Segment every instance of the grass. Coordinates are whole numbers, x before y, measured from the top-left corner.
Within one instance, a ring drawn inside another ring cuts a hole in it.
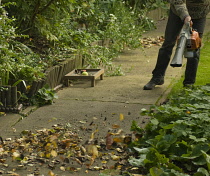
[[[206,85],[206,84],[210,83],[210,54],[209,50],[210,46],[210,32],[206,34],[205,35],[203,41],[203,46],[201,50],[200,60],[197,73],[195,86]],[[183,84],[182,83],[184,79],[184,74],[173,86],[173,87],[169,95],[174,94],[178,92],[183,88]]]
[[[210,83],[210,54],[209,50],[210,46],[210,31],[206,36],[205,34],[205,39],[203,48],[201,50],[201,54],[200,61],[198,69],[196,83],[195,85],[204,85],[208,83]]]

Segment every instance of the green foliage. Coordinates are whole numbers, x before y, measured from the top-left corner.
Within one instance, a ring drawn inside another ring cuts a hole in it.
[[[32,50],[22,43],[19,42],[15,39],[22,37],[26,37],[24,36],[18,35],[15,33],[15,29],[12,25],[13,20],[15,19],[9,19],[6,14],[6,12],[3,7],[0,7],[1,12],[0,17],[1,18],[0,23],[0,76],[3,85],[7,85],[10,79],[18,80],[19,79],[25,79],[29,82],[44,76],[42,72],[43,70],[43,66],[39,65],[39,57],[31,51]]]
[[[143,31],[148,30],[154,27],[154,25],[151,20],[146,17],[147,8],[140,9],[135,7],[142,7],[147,4],[161,4],[153,1],[146,0],[141,2],[137,1],[131,3],[127,1],[115,0],[102,1],[98,0],[85,1],[79,0],[68,0],[64,1],[60,0],[30,0],[25,1],[19,0],[2,0],[3,4],[10,3],[6,7],[10,17],[15,17],[14,25],[18,34],[24,34],[29,36],[29,38],[21,41],[28,47],[45,58],[51,57],[50,62],[55,64],[55,60],[69,54],[78,52],[85,55],[86,63],[92,66],[93,68],[103,66],[113,70],[111,62],[114,57],[126,47],[135,48],[139,47],[140,45],[139,39]],[[106,46],[102,45],[101,47],[92,45],[93,42],[101,40],[103,43],[110,39],[110,44]],[[113,75],[114,75],[118,72],[116,71]]]
[[[170,175],[179,176],[181,175],[186,176],[191,175],[198,176],[196,175],[207,176],[210,170],[210,131],[209,127],[210,123],[210,85],[200,86],[193,89],[183,89],[177,94],[170,97],[170,100],[167,104],[159,106],[154,106],[149,110],[143,110],[141,115],[146,115],[151,117],[150,121],[144,129],[142,129],[136,125],[136,122],[132,124],[132,131],[143,134],[143,137],[133,144],[133,149],[139,154],[138,158],[132,158],[128,161],[133,165],[139,167],[149,175],[155,176]]]
[[[30,100],[32,103],[33,104],[37,104],[35,105],[41,106],[46,105],[53,104],[53,100],[57,98],[56,92],[50,88],[50,87],[46,85],[47,86],[42,87],[44,88],[39,89],[35,96]]]

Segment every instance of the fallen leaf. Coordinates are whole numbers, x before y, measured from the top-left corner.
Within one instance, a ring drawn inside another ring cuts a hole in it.
[[[85,121],[79,121],[79,123],[84,124],[87,122]]]
[[[119,160],[120,158],[121,157],[113,154],[109,154],[111,155],[111,159],[115,161]]]
[[[95,135],[96,132],[97,134],[98,130],[97,128],[91,135],[91,138],[89,139],[93,140]]]
[[[120,119],[120,121],[122,121],[124,120],[124,116],[121,112],[119,117]]]
[[[51,171],[49,171],[48,174],[50,176],[57,176]]]
[[[74,159],[78,164],[82,165],[82,163],[78,158],[74,158]]]
[[[124,142],[124,138],[120,137],[117,137],[113,138],[113,141],[119,143],[123,143]]]
[[[109,149],[107,150],[111,149],[113,142],[112,134],[111,133],[107,133],[106,140],[106,149]]]
[[[66,170],[65,167],[61,166],[60,169],[60,170],[65,171]]]
[[[94,157],[92,158],[94,158],[98,157],[99,153],[98,155],[98,150],[96,145],[91,144],[87,146],[87,153],[92,156]]]
[[[115,133],[110,133],[113,135],[120,135],[123,131],[124,130],[120,129]]]
[[[120,126],[116,124],[113,124],[112,127],[114,129],[120,128]]]
[[[54,150],[52,150],[50,154],[51,154],[52,157],[57,157],[57,152]]]

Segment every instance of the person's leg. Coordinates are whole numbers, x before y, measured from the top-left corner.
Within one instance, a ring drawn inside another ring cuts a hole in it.
[[[187,58],[187,61],[185,73],[185,80],[184,78],[183,85],[186,87],[190,86],[188,85],[193,85],[195,83],[197,70],[200,56],[200,49],[198,49],[198,50],[194,52],[194,56],[196,57],[191,58]],[[193,29],[197,30],[199,33],[199,37],[200,35],[201,39],[204,31],[205,26],[206,18],[201,18],[203,19],[198,19],[192,20],[193,22]]]
[[[163,44],[159,51],[155,68],[154,69],[152,72],[153,75],[151,80],[145,85],[143,89],[145,90],[149,90],[153,89],[156,85],[161,85],[165,82],[164,81],[165,72],[168,66],[172,53],[173,47],[174,47],[176,43],[177,37],[179,34],[183,25],[183,23],[180,18],[176,15],[170,10],[170,11],[166,27],[165,32],[165,39]]]
[[[155,77],[161,77],[165,76],[165,72],[168,66],[172,53],[172,51],[175,45],[179,34],[183,25],[183,23],[179,17],[177,16],[172,12],[170,12],[165,32],[165,38],[164,42],[162,46],[159,50],[158,56],[155,68],[152,72],[154,78]]]

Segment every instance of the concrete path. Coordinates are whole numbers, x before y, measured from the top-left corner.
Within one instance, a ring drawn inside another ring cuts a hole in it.
[[[53,105],[41,107],[31,113],[27,117],[23,117],[18,114],[8,114],[5,116],[0,117],[0,134],[3,138],[19,136],[20,132],[24,130],[32,130],[46,128],[50,128],[55,124],[70,124],[73,130],[77,131],[81,135],[84,140],[89,139],[91,134],[80,130],[82,125],[91,126],[92,130],[99,128],[99,130],[95,137],[101,138],[105,138],[106,134],[112,127],[115,124],[119,125],[123,130],[125,134],[129,134],[132,121],[135,120],[140,125],[144,125],[148,120],[147,118],[140,115],[141,109],[144,108],[148,108],[152,105],[157,104],[164,100],[170,90],[171,86],[180,76],[183,72],[183,68],[174,68],[168,67],[165,79],[165,84],[161,86],[157,86],[153,91],[143,90],[143,86],[150,80],[152,71],[155,65],[158,52],[159,46],[153,46],[150,48],[140,49],[124,51],[115,61],[114,64],[121,66],[125,73],[125,76],[104,77],[104,80],[97,79],[95,88],[90,86],[90,81],[79,81],[74,83],[73,86],[65,87],[57,92],[58,98]],[[166,22],[166,20],[158,21],[157,29],[144,35],[148,37],[152,37],[163,36]],[[210,18],[207,22],[206,33],[210,28]],[[123,114],[124,120],[120,122],[119,118],[120,114]]]
[[[91,87],[90,81],[84,81],[84,80],[74,83],[73,86],[63,88],[57,92],[58,98],[53,105],[43,107],[39,108],[28,116],[24,118],[17,114],[8,114],[4,117],[0,117],[0,133],[2,137],[9,137],[17,134],[25,129],[37,129],[45,127],[46,128],[51,127],[52,124],[57,123],[69,123],[73,126],[77,126],[77,121],[91,121],[93,117],[97,117],[101,122],[101,115],[103,120],[105,116],[110,123],[115,122],[120,113],[124,114],[127,126],[127,130],[129,130],[131,122],[136,119],[140,122],[145,119],[139,115],[142,108],[149,108],[151,105],[156,104],[164,98],[170,89],[171,82],[172,84],[178,75],[178,78],[180,76],[181,68],[168,68],[165,80],[165,84],[161,86],[157,86],[153,91],[143,90],[143,86],[151,79],[151,73],[155,65],[159,46],[153,46],[148,48],[124,51],[114,62],[116,66],[120,65],[125,74],[124,76],[104,77],[104,80],[97,79],[95,87]],[[157,29],[147,33],[143,36],[150,37],[163,36],[166,20],[162,20],[157,23]],[[14,133],[12,128],[16,128],[16,133]]]

